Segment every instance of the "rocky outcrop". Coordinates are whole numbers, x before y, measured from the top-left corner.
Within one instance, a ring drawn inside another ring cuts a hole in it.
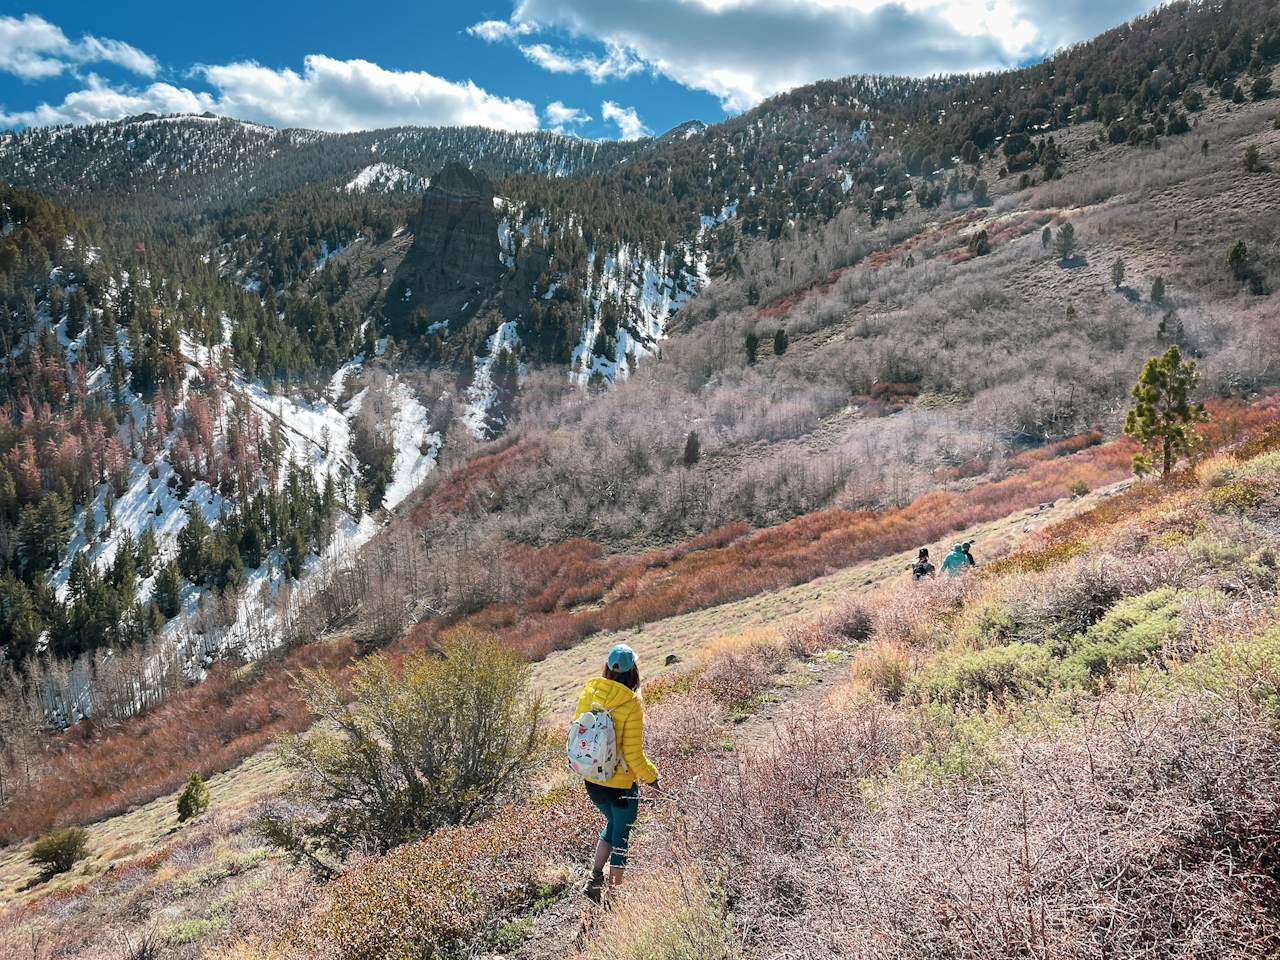
[[[459,321],[470,317],[496,290],[505,272],[501,263],[493,201],[495,192],[488,176],[452,162],[439,172],[423,195],[422,206],[412,226],[414,241],[393,277],[384,308],[394,327],[402,326],[418,307],[425,307],[431,320]]]

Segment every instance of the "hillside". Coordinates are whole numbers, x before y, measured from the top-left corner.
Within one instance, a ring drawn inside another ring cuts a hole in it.
[[[377,529],[368,514],[403,503],[443,457],[453,475],[430,480],[380,542],[408,543],[384,572],[372,636],[384,640],[415,620],[429,636],[440,622],[498,603],[522,607],[523,554],[582,537],[596,544],[565,548],[595,565],[611,550],[661,549],[736,522],[765,528],[825,507],[877,509],[905,504],[925,492],[1002,480],[1020,447],[1118,425],[1134,370],[1171,341],[1199,359],[1209,395],[1246,395],[1273,382],[1276,362],[1269,293],[1280,279],[1269,195],[1278,140],[1265,87],[1253,101],[1232,84],[1187,86],[1188,131],[1099,144],[1097,125],[1072,122],[1044,141],[1038,173],[984,180],[990,158],[969,151],[947,180],[956,193],[895,212],[849,202],[767,240],[737,199],[698,227],[704,239],[736,230],[732,254],[680,240],[678,216],[656,266],[645,259],[644,224],[698,201],[670,184],[647,201],[642,192],[610,229],[618,254],[586,230],[570,244],[551,203],[500,196],[512,177],[457,200],[473,219],[454,225],[444,184],[372,195],[344,189],[359,176],[266,199],[241,248],[198,255],[188,241],[140,240],[19,190],[7,194],[10,367],[6,587],[13,599],[0,625],[13,662],[54,653],[43,711],[63,724],[92,709],[93,657],[161,637],[174,680],[233,650],[251,655],[335,624],[375,601],[351,588],[379,558],[358,551]],[[604,198],[666,152],[691,150],[744,129],[734,121],[638,148],[621,170],[536,182]],[[407,216],[419,204],[414,237],[324,234],[306,197],[324,195],[344,217],[371,195]],[[550,628],[533,646],[571,642],[589,627]],[[280,226],[309,223],[300,256]],[[1164,12],[1140,23],[1153,37],[1166,27]],[[790,100],[762,104],[755,129]],[[287,252],[267,256],[252,229]],[[458,252],[459,273],[431,273]],[[301,273],[275,275],[296,254]],[[1219,30],[1207,8],[1197,28]],[[307,566],[323,572],[295,590]]]
[[[504,205],[500,219],[503,265],[520,276],[519,291],[485,317],[429,316],[410,327],[385,304],[403,305],[405,287],[368,280],[394,270],[396,251],[379,249],[355,272],[336,261],[320,280],[327,301],[349,300],[361,319],[397,321],[392,332],[418,356],[470,378],[486,374],[503,347],[537,365],[571,365],[576,382],[606,384],[652,353],[683,298],[718,277],[744,278],[720,309],[786,297],[883,246],[873,229],[854,236],[857,220],[897,234],[896,218],[983,207],[976,181],[995,197],[1004,186],[1057,178],[1073,148],[1095,141],[1129,157],[1187,138],[1205,101],[1268,99],[1271,69],[1280,55],[1280,22],[1267,2],[1170,4],[1026,69],[974,77],[850,77],[797,88],[719,125],[685,124],[662,137],[622,145],[594,144],[546,133],[509,135],[475,129],[399,130],[337,135],[270,130],[219,118],[135,118],[117,124],[12,134],[0,152],[0,177],[156,237],[182,238],[241,281],[283,293],[349,245],[379,247],[413,220],[412,192],[452,160],[489,174]],[[321,367],[352,358],[359,345],[336,337],[336,357],[311,358]],[[274,375],[315,376],[308,364],[289,357]],[[791,257],[784,247],[817,234],[823,249],[815,261],[804,243]],[[284,326],[305,335],[310,321],[290,314]],[[494,341],[501,324],[520,321]],[[366,182],[378,191],[346,189]]]
[[[1170,5],[1020,71],[921,80],[851,76],[781,94],[736,118],[620,145],[465,128],[322,135],[207,117],[136,117],[116,124],[5,133],[0,148],[0,902],[0,945],[50,956],[243,956],[417,956],[429,943],[524,956],[626,955],[618,924],[652,932],[652,955],[665,955],[655,917],[680,918],[703,955],[954,954],[1269,956],[1275,951],[1274,806],[1260,785],[1274,780],[1275,390],[1280,385],[1279,20],[1267,2]],[[339,879],[321,883],[254,833],[264,810],[306,819],[269,745],[313,726],[297,680],[309,669],[345,685],[380,650],[394,666],[457,637],[497,637],[559,707],[612,641],[634,642],[652,678],[654,741],[679,797],[652,806],[635,896],[578,930],[581,903],[565,898],[585,843],[583,800],[552,773],[492,817],[387,852],[352,841]],[[1199,366],[1205,455],[1168,484],[1129,483],[1133,444],[1118,438],[1138,370],[1174,343]],[[900,574],[914,548],[945,548],[962,534],[979,537],[980,576],[913,588]],[[88,825],[92,856],[71,873],[30,886],[29,841],[52,828]],[[173,831],[173,793],[198,766],[213,785],[214,813]],[[743,823],[741,838],[718,848],[722,823]]]
[[[600,638],[540,663],[536,681],[553,691],[573,689],[594,671],[594,657],[620,637],[636,644],[648,666],[646,748],[662,769],[668,799],[645,806],[631,877],[611,913],[593,914],[573,889],[591,837],[591,816],[577,791],[550,772],[537,800],[478,825],[362,862],[338,881],[321,886],[254,838],[253,799],[282,785],[285,774],[265,759],[210,781],[215,806],[192,826],[170,829],[174,796],[92,829],[94,855],[81,875],[54,881],[54,897],[11,900],[0,934],[13,947],[37,937],[66,956],[94,956],[102,931],[176,955],[410,957],[426,942],[514,957],[587,957],[645,946],[645,957],[696,944],[699,955],[772,956],[829,952],[934,956],[980,943],[985,955],[1017,956],[1031,943],[1050,943],[1070,954],[1266,957],[1275,949],[1274,796],[1256,788],[1276,776],[1273,514],[1279,483],[1274,423],[1256,439],[1220,453],[1170,484],[1125,483],[954,533],[978,540],[981,569],[962,578],[911,582],[905,552],[754,601]],[[27,874],[16,850],[0,862],[9,897]]]

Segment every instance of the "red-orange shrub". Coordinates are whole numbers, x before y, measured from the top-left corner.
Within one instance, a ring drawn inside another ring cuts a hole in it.
[[[114,726],[84,724],[49,739],[46,749],[49,772],[33,781],[0,810],[0,843],[8,844],[61,825],[90,823],[177,789],[195,768],[208,775],[226,770],[264,747],[273,733],[306,729],[313,718],[293,689],[288,675],[306,667],[341,671],[355,651],[349,640],[331,644],[313,644],[295,649],[281,661],[264,664],[258,671],[246,674],[225,666],[214,667],[207,679],[148,714]]]

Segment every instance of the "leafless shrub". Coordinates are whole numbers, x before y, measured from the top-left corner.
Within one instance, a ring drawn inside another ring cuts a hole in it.
[[[870,603],[875,609],[875,638],[908,647],[920,646],[933,647],[943,646],[947,638],[942,631],[951,617],[962,608],[966,597],[978,588],[971,576],[956,577],[937,577],[902,583],[878,592]]]
[[[724,880],[737,913],[769,915],[807,900],[809,892],[799,888],[792,861],[804,851],[823,848],[854,831],[867,814],[855,786],[860,779],[884,772],[900,756],[906,736],[905,725],[881,707],[861,703],[852,709],[797,715],[778,728],[777,739],[758,749],[720,756],[684,789],[679,823],[663,822],[654,829],[678,830],[696,861],[708,864]],[[651,842],[661,849],[661,840]]]
[[[828,861],[847,878],[831,901],[804,918],[808,929],[824,929],[827,939],[840,941],[855,956],[1263,957],[1280,947],[1274,919],[1277,901],[1273,880],[1280,840],[1276,784],[1280,771],[1280,744],[1270,720],[1250,712],[1206,718],[1203,699],[1189,695],[1165,704],[1146,704],[1136,690],[1108,701],[1092,723],[1059,731],[1014,747],[1007,770],[990,772],[983,789],[927,790],[902,782],[881,798],[884,816],[858,837],[856,859],[837,852]]]
[[[646,749],[651,749],[656,753],[683,752],[708,748],[717,739],[725,723],[725,712],[722,706],[695,692],[679,692],[669,696],[645,712],[645,733]]]
[[[864,689],[889,702],[898,702],[905,692],[908,680],[915,674],[917,668],[911,650],[901,643],[881,639],[862,647],[855,653],[851,671],[851,677],[856,688]]]
[[[784,669],[788,656],[786,649],[770,637],[748,637],[731,636],[713,640],[704,650],[702,657],[702,671],[696,682],[698,687],[716,701],[732,708],[740,708],[748,705],[772,686],[774,676]]]
[[[825,649],[844,649],[864,642],[870,638],[874,630],[874,617],[871,611],[859,600],[849,596],[842,596],[833,608],[823,613],[815,623],[788,623],[780,633],[789,655],[797,657],[811,656]]]
[[[1193,574],[1193,566],[1173,550],[1124,558],[1083,556],[1041,572],[1011,579],[1001,586],[1022,638],[1037,642],[1054,638],[1064,638],[1083,631],[1101,618],[1112,605],[1121,599],[1139,595],[1164,586],[1182,587]]]
[[[872,612],[859,600],[846,596],[839,600],[834,609],[823,615],[819,624],[827,634],[845,644],[855,644],[865,642],[873,633],[875,622]]]

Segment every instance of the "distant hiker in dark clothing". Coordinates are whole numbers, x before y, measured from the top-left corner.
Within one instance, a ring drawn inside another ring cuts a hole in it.
[[[969,566],[976,567],[976,562],[971,554],[970,549],[974,541],[970,540],[962,542],[961,546],[966,562]]]
[[[959,575],[964,567],[970,562],[966,557],[962,544],[956,543],[944,558],[941,565],[941,570],[949,576],[955,577]]]
[[[927,576],[933,575],[936,570],[935,565],[930,562],[929,556],[929,552],[927,548],[920,548],[917,559],[910,567],[913,576],[913,580],[919,580]]]

